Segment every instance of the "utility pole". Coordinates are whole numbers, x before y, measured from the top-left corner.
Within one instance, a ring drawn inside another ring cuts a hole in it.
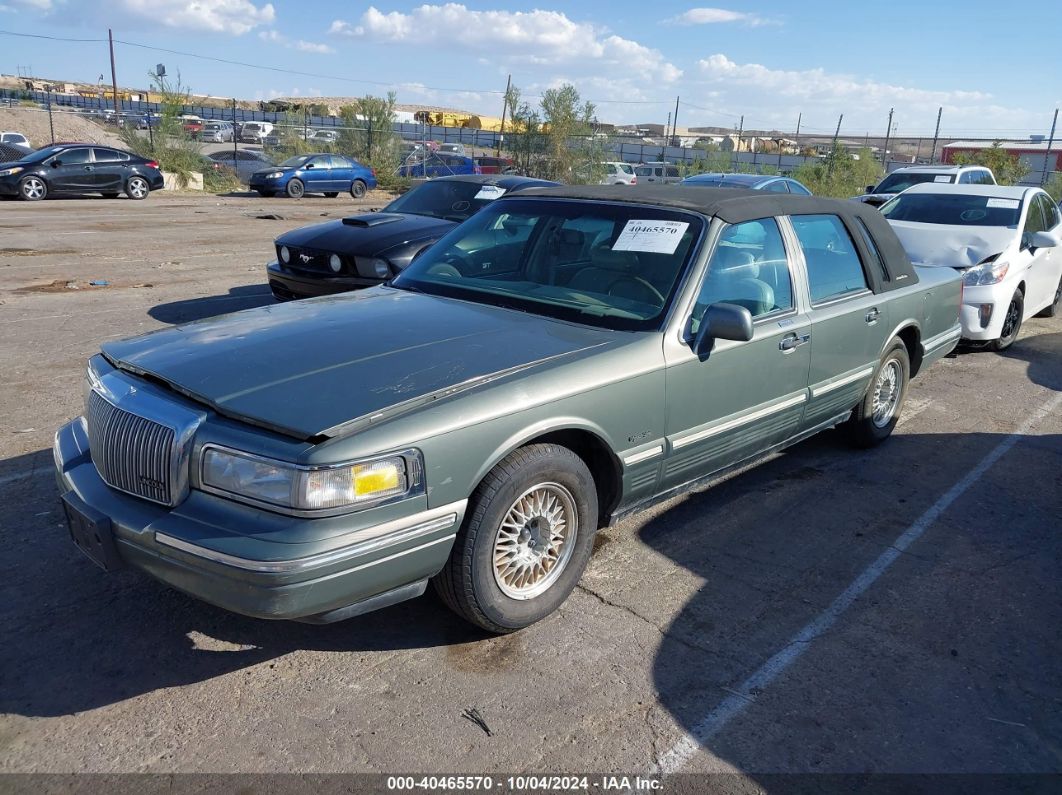
[[[670,135],[671,123],[671,114],[669,111],[666,126],[665,124],[664,139],[664,144],[661,150],[661,160],[666,161],[666,148],[668,144],[668,140]]]
[[[743,128],[744,116],[741,114],[737,141],[734,151],[734,156],[731,162],[731,170],[735,170],[735,164],[739,158],[739,154],[741,149],[741,145],[743,136]]]
[[[836,158],[836,152],[837,150],[839,133],[843,119],[843,113],[840,114],[835,134],[833,138],[828,167],[828,175],[832,175]]]
[[[888,122],[885,140],[883,148],[882,159],[882,166],[886,168],[886,162],[888,155],[888,150],[892,129],[892,122],[894,111],[893,107],[889,109]]]
[[[118,115],[119,111],[114,52],[113,43],[113,36],[112,31],[109,27],[108,34],[110,57],[110,62],[112,77],[112,96],[115,115],[115,123],[117,127],[119,122]]]
[[[1048,177],[1048,166],[1055,135],[1059,111],[1056,107],[1054,114],[1051,130],[1044,158],[1044,162],[1041,181],[1041,186],[1046,184]],[[1055,163],[1057,169],[1057,157]]]
[[[674,115],[673,119],[672,130],[672,138],[677,138],[677,124],[679,109],[679,103],[680,97],[676,95],[676,102]]]
[[[238,143],[239,137],[236,133],[237,118],[237,102],[236,98],[232,98],[233,118],[233,169],[238,171]],[[150,130],[150,116],[149,118],[149,132]]]
[[[932,147],[930,154],[930,162],[933,163],[936,159],[936,148],[939,136],[939,133],[942,115],[942,106],[938,108],[938,113]]]
[[[511,87],[511,72],[507,78],[507,82],[503,102],[503,110],[499,132],[499,135],[496,140],[496,156],[500,157],[501,146],[504,136],[506,113],[508,109]],[[513,112],[515,115],[515,108]]]

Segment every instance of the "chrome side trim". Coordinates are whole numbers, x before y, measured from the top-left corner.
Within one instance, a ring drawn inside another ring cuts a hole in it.
[[[870,376],[874,371],[874,366],[869,366],[853,374],[835,381],[824,383],[811,387],[811,397],[814,398],[830,392],[842,387]]]
[[[663,445],[658,445],[649,449],[623,458],[624,465],[631,466],[651,459],[663,453]]]
[[[807,396],[805,392],[791,398],[764,408],[743,415],[706,429],[672,440],[672,448],[678,449],[718,434],[725,432],[800,404],[806,402]]]
[[[361,531],[362,537],[359,541],[334,550],[298,559],[270,561],[248,559],[209,549],[160,532],[154,534],[157,543],[216,563],[259,573],[280,574],[299,573],[337,563],[396,544],[413,540],[454,526],[464,510],[467,500],[458,502],[402,519],[395,520]],[[427,547],[455,537],[455,533],[450,535],[369,563],[363,564],[351,570],[359,570]]]
[[[962,332],[961,326],[957,326],[941,334],[923,341],[922,345],[924,354],[928,354],[945,345],[961,338]]]

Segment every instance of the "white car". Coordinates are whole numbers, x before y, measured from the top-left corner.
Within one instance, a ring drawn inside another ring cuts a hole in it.
[[[683,177],[675,165],[661,161],[652,161],[635,167],[635,172],[640,184],[676,184],[682,181]]]
[[[2,131],[0,134],[0,143],[9,144],[16,144],[29,147],[30,146],[29,142],[25,136],[19,132],[7,131]]]
[[[604,175],[598,184],[606,185],[633,185],[637,184],[638,179],[633,166],[629,163],[616,161],[618,162],[606,162],[601,165],[604,167]]]
[[[438,151],[442,153],[463,156],[467,156],[466,150],[464,144],[458,143],[444,143],[439,146]]]
[[[274,124],[267,122],[248,122],[243,124],[240,134],[240,142],[263,144],[264,138],[274,131]]]
[[[993,172],[985,166],[956,166],[942,165],[940,166],[911,166],[898,168],[889,174],[876,186],[867,186],[867,192],[853,199],[879,207],[901,192],[914,185],[926,183],[941,184],[976,185],[995,185],[996,181]]]
[[[1024,320],[1037,314],[1052,317],[1062,310],[1062,213],[1044,190],[1034,187],[1013,187],[925,183],[910,187],[881,208],[915,265],[958,268],[963,274],[964,289],[961,321],[964,340],[985,342],[996,351],[1005,350],[1016,340]]]
[[[317,130],[306,139],[310,143],[328,144],[328,145],[337,143],[339,135],[338,131],[332,130]]]

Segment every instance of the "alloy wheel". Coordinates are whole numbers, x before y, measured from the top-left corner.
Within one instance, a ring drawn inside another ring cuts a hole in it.
[[[879,373],[874,386],[872,420],[875,426],[882,428],[888,425],[895,413],[902,390],[903,373],[900,364],[894,359],[889,359],[882,368]]]
[[[39,200],[43,198],[46,192],[46,187],[42,180],[36,177],[30,177],[23,181],[22,186],[22,193],[25,198],[29,200]]]
[[[573,552],[578,526],[578,515],[573,496],[564,486],[553,482],[535,484],[515,500],[506,513],[495,536],[493,552],[493,570],[495,582],[504,595],[517,600],[528,600],[540,595],[550,588],[562,574]]]

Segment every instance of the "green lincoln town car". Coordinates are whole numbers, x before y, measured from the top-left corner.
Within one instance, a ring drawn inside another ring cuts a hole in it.
[[[249,616],[319,622],[340,620],[420,595],[430,581],[449,607],[486,630],[508,633],[543,618],[565,601],[587,565],[595,532],[629,512],[833,426],[843,426],[855,444],[868,447],[888,437],[897,422],[911,378],[953,349],[959,338],[960,279],[949,269],[915,269],[878,210],[853,202],[725,189],[600,186],[534,189],[498,199],[446,235],[389,284],[353,293],[264,307],[105,344],[86,369],[84,414],[57,431],[54,453],[63,504],[74,543],[104,569],[132,566],[200,599]]]

